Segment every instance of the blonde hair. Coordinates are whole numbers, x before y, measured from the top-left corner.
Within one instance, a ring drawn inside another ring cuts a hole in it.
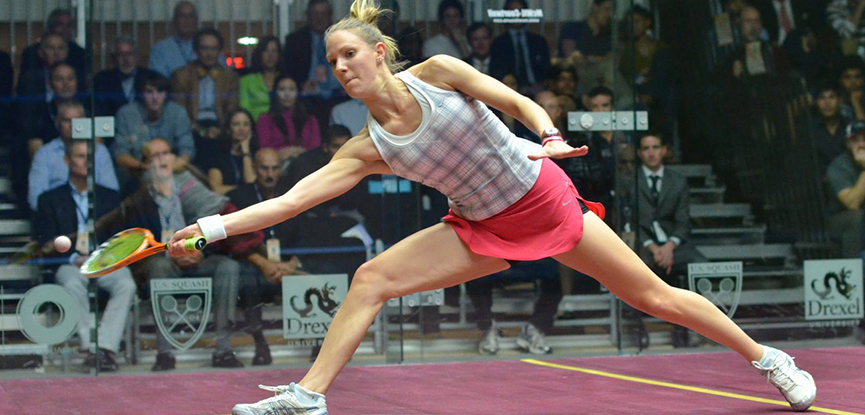
[[[351,6],[349,15],[327,29],[324,35],[326,43],[330,35],[341,30],[347,30],[362,38],[372,49],[379,41],[385,45],[385,61],[389,70],[393,73],[399,71],[406,65],[407,61],[398,61],[396,57],[400,56],[396,41],[392,38],[383,34],[377,26],[377,20],[384,13],[394,13],[387,9],[381,9],[375,0],[354,0]]]

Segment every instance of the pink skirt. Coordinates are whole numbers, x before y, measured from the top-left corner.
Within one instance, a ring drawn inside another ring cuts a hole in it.
[[[581,239],[583,228],[583,213],[578,200],[582,201],[589,209],[603,219],[605,212],[604,207],[599,203],[585,201],[580,196],[570,179],[553,161],[544,158],[538,179],[530,191],[514,204],[492,217],[479,221],[470,221],[458,216],[452,211],[442,219],[450,224],[460,238],[472,252],[482,255],[510,260],[527,261],[540,259],[563,253],[572,249]]]

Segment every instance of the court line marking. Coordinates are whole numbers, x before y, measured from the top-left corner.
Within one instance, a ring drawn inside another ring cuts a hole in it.
[[[630,376],[596,370],[558,364],[531,359],[521,359],[522,362],[535,365],[572,371],[627,381],[671,388],[725,397],[750,401],[783,406],[789,408],[789,404],[785,401],[774,400],[751,396],[685,385]],[[865,415],[860,413],[851,412],[819,407],[815,406],[810,406],[809,411],[819,412],[838,415]]]

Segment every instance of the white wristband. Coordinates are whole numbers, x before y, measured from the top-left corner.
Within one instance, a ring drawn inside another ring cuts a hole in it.
[[[218,214],[198,219],[197,222],[207,243],[209,244],[226,238],[227,236],[221,216]]]

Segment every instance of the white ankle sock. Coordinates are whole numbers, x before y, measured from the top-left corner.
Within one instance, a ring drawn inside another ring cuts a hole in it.
[[[781,352],[777,349],[767,346],[763,346],[764,350],[763,355],[759,362],[760,366],[767,367],[771,366],[774,361],[776,356]]]
[[[309,398],[314,399],[320,398],[324,399],[325,397],[324,395],[316,392],[311,391],[295,383],[294,385],[295,389],[296,389],[302,392],[308,396]]]

